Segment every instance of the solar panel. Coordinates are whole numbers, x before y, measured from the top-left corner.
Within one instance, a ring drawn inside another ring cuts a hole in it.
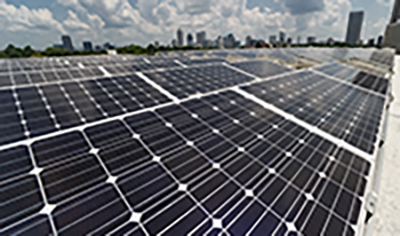
[[[256,84],[245,87],[243,89],[268,103],[272,104],[277,107],[312,125],[316,126],[329,133],[347,142],[364,151],[372,154],[375,148],[385,102],[385,98],[368,93],[364,91],[310,72],[301,72],[296,74],[281,77],[277,79]],[[368,120],[363,118],[368,116]]]
[[[280,65],[271,62],[266,60],[258,60],[254,61],[249,61],[234,63],[232,65],[246,72],[254,75],[260,78],[266,78],[272,76],[278,75],[283,73],[291,71],[291,70]]]
[[[24,59],[0,61],[0,130],[0,205],[0,235],[7,235],[218,235],[359,235],[364,224],[368,199],[376,165],[375,155],[386,96],[368,90],[364,84],[376,86],[378,78],[359,79],[356,86],[345,80],[350,73],[344,70],[331,76],[323,76],[338,69],[330,65],[318,72],[308,70],[296,72],[262,61],[235,64],[236,68],[217,60],[192,60],[197,63],[184,65],[184,58],[164,58],[117,56],[94,56],[47,59]],[[332,58],[335,52],[329,50],[317,52],[319,58]],[[289,54],[309,52],[305,50],[290,49]],[[263,50],[240,52],[259,55]],[[235,50],[228,50],[219,53],[235,54]],[[198,52],[197,54],[220,54],[217,52]],[[257,77],[268,78],[261,81]]]
[[[135,75],[107,78],[103,78],[95,80],[86,80],[82,82],[71,82],[19,88],[15,89],[5,89],[0,91],[3,104],[1,108],[3,111],[0,116],[4,127],[3,132],[9,135],[2,135],[0,139],[0,144],[5,144],[32,137],[35,137],[79,125],[96,121],[128,112],[138,111],[144,108],[162,104],[170,101],[167,97]]]
[[[370,166],[368,162],[291,122],[232,92],[229,92],[175,105],[89,127],[83,131],[75,131],[35,142],[29,147],[23,147],[1,153],[1,160],[20,157],[21,161],[26,159],[27,153],[26,148],[30,149],[36,168],[41,168],[39,185],[36,175],[27,175],[33,168],[29,164],[19,170],[22,176],[6,182],[1,187],[1,198],[16,199],[6,203],[3,208],[9,217],[5,223],[7,233],[29,230],[33,232],[51,233],[52,227],[60,234],[99,234],[123,232],[157,234],[201,234],[225,232],[234,235],[249,233],[257,235],[293,233],[300,232],[310,235],[320,232],[333,235],[345,233],[351,235],[355,233]],[[53,206],[52,212],[49,219],[39,212],[46,206]],[[23,198],[12,198],[12,196],[27,195]],[[25,211],[25,206],[34,206]]]
[[[313,69],[320,71],[328,75],[335,77],[344,81],[361,87],[371,91],[379,93],[383,95],[387,95],[389,84],[389,80],[384,78],[380,77],[349,67],[340,64],[334,63],[335,64],[330,64],[319,67]]]
[[[144,75],[178,98],[185,98],[198,93],[206,93],[252,81],[253,78],[222,65],[210,65],[212,66],[196,67],[183,69],[167,70],[159,72],[145,73]]]

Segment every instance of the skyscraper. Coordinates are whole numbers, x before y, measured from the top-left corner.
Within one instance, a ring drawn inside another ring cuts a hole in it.
[[[282,45],[283,43],[284,45],[286,36],[285,32],[281,32],[283,31],[279,32],[279,40]]]
[[[67,50],[71,51],[75,50],[74,49],[71,38],[69,35],[63,35],[62,38],[63,47]]]
[[[187,36],[187,46],[193,46],[193,38],[192,34],[189,33]]]
[[[276,35],[271,35],[269,38],[270,45],[271,44],[276,44]]]
[[[349,44],[354,45],[358,44],[360,38],[362,27],[364,15],[364,13],[363,11],[359,11],[357,12],[351,12],[349,16],[348,26],[347,31],[346,38],[345,42]]]
[[[198,32],[196,35],[197,43],[198,46],[206,46],[207,42],[206,37],[206,32],[204,31],[200,31],[202,32]]]
[[[391,21],[390,19],[390,24],[395,23],[400,19],[400,0],[395,0],[394,7],[392,12]]]
[[[184,35],[182,30],[180,29],[178,29],[177,33],[178,45],[179,47],[183,47],[184,43]]]
[[[90,41],[87,41],[83,42],[83,47],[85,51],[92,51],[93,49],[92,43]]]

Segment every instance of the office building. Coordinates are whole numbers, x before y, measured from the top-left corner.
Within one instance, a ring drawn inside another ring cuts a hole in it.
[[[270,44],[276,44],[277,43],[276,40],[277,39],[276,35],[273,35],[269,37],[269,40]]]
[[[177,46],[179,47],[183,47],[184,43],[184,35],[182,30],[180,29],[178,29],[177,34]]]
[[[175,40],[174,38],[171,42],[171,46],[173,47],[177,47],[178,45],[176,38]]]
[[[378,35],[377,42],[377,46],[382,46],[383,41],[383,37],[381,34],[379,37]]]
[[[375,40],[376,39],[372,38],[368,40],[368,45],[369,47],[373,47],[375,44]]]
[[[282,45],[283,43],[284,45],[286,36],[285,32],[281,32],[283,31],[279,32],[279,41]]]
[[[310,37],[307,37],[307,44],[311,44],[316,43],[316,37],[312,36],[308,36]]]
[[[292,44],[292,38],[289,37],[287,40],[287,44],[290,45]]]
[[[193,38],[192,34],[189,33],[187,36],[187,46],[193,46]]]
[[[62,38],[62,42],[64,49],[71,51],[75,50],[74,49],[71,38],[69,35],[63,35]]]
[[[359,42],[361,33],[364,15],[364,13],[363,11],[360,11],[356,12],[351,12],[349,16],[348,26],[347,31],[345,42],[348,44],[352,45],[356,45]]]
[[[205,45],[207,44],[206,37],[206,33],[205,31],[201,31],[202,32],[198,32],[196,35],[197,45],[201,47],[207,46]]]
[[[298,36],[297,39],[297,44],[300,44],[301,42],[301,36]]]
[[[93,49],[92,43],[88,41],[84,41],[86,42],[83,42],[83,49],[86,51],[92,51]]]
[[[398,21],[400,18],[400,0],[395,0],[394,6],[392,11],[392,15],[390,20],[390,24],[398,22]]]
[[[399,0],[395,0],[394,6],[392,12],[391,20],[389,25],[387,25],[384,37],[382,46],[387,47],[395,48],[398,54],[399,53],[400,53],[400,7],[400,1]]]

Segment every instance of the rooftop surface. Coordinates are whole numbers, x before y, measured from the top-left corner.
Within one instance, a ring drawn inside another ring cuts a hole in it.
[[[400,125],[400,56],[396,56],[395,63],[395,75],[392,82],[392,91],[394,98],[394,100],[390,107],[388,123],[388,127],[386,139],[386,143],[384,149],[382,174],[380,178],[379,197],[375,221],[373,227],[373,235],[386,236],[398,235],[400,231],[400,218],[396,217],[400,211],[400,186],[399,182],[400,178],[400,147],[399,143]]]

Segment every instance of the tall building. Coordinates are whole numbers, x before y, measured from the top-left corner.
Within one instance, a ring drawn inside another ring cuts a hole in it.
[[[184,35],[182,30],[180,29],[178,29],[177,34],[177,43],[178,45],[176,46],[180,47],[183,47],[184,43]]]
[[[90,41],[87,41],[83,42],[83,47],[85,51],[92,51],[93,49],[92,43]]]
[[[300,44],[301,42],[301,36],[298,36],[297,39],[297,44]]]
[[[279,32],[279,41],[282,45],[283,43],[284,45],[286,36],[285,32],[281,32],[283,31]]]
[[[351,12],[349,16],[348,26],[347,31],[345,42],[351,45],[355,45],[359,42],[361,33],[364,15],[364,13],[363,11],[359,11],[357,12]]]
[[[187,36],[187,46],[193,46],[193,38],[192,34],[189,33]]]
[[[312,44],[316,42],[316,37],[312,36],[308,36],[310,37],[307,37],[307,44]]]
[[[369,47],[373,47],[375,44],[375,40],[376,39],[372,38],[368,40],[368,45]]]
[[[395,0],[394,6],[393,8],[391,20],[389,24],[387,25],[382,46],[387,47],[395,48],[398,54],[399,53],[400,53],[400,6],[400,0]]]
[[[202,32],[198,32],[196,35],[197,45],[200,46],[206,46],[207,44],[206,36],[206,32],[204,31],[200,31]]]
[[[71,51],[75,50],[74,49],[71,38],[69,35],[63,35],[62,38],[63,47],[67,50]]]
[[[400,0],[395,0],[394,7],[392,12],[391,21],[390,19],[390,24],[395,23],[400,19]]]
[[[381,46],[383,42],[383,37],[381,34],[379,37],[378,35],[377,42],[377,46]]]
[[[277,39],[276,35],[271,35],[269,38],[270,45],[271,44],[276,44],[277,42],[276,43]]]

